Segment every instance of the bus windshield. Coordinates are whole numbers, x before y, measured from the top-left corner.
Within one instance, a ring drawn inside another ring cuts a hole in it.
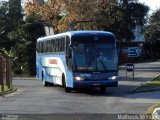
[[[116,48],[114,43],[103,42],[97,41],[99,42],[93,41],[91,42],[74,42],[73,45],[73,70],[79,72],[77,71],[87,72],[85,71],[92,72],[107,72],[115,70],[117,70],[118,59],[117,58],[117,53]]]

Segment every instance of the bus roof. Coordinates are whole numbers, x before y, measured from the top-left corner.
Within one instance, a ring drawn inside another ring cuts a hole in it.
[[[87,30],[88,31],[84,30],[86,31],[70,31],[66,32],[53,35],[49,36],[42,37],[37,39],[37,41],[45,40],[48,39],[60,37],[64,36],[68,36],[81,35],[88,35],[92,34],[97,35],[98,34],[99,35],[103,35],[114,36],[114,34],[110,32],[102,31],[93,31],[89,30],[91,31]]]

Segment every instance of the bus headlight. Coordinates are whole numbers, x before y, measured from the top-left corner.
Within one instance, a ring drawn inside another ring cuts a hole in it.
[[[113,76],[109,78],[107,79],[109,80],[116,80],[117,78],[117,76]]]
[[[80,81],[85,79],[85,78],[77,76],[78,77],[74,77],[74,80]]]

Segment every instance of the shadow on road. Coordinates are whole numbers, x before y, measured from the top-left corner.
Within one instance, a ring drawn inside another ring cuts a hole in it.
[[[116,87],[110,87],[106,88],[106,92],[104,93],[101,92],[99,88],[77,89],[74,91],[73,92],[73,93],[77,93],[84,94],[92,96],[109,97],[118,97],[129,98],[133,98],[137,99],[139,98],[144,99],[142,98],[147,99],[160,99],[160,94],[158,95],[154,95],[158,93],[154,92],[150,92],[140,93],[131,93],[134,89],[138,87],[145,82],[149,80],[150,80],[152,79],[147,77],[145,78],[146,77],[140,78],[142,77],[137,77],[134,79],[131,78],[127,79],[125,77],[121,77],[119,81],[119,85]],[[152,97],[150,95],[151,93]],[[145,95],[142,95],[143,94]]]
[[[130,92],[138,86],[130,85],[119,85],[119,86],[115,88],[111,87],[110,88],[106,88],[106,92],[104,93],[100,92],[99,88],[82,89],[75,90],[70,94],[85,94],[91,96],[106,97],[113,97],[122,98],[120,97],[127,98],[142,99],[160,99],[160,91],[158,92],[150,92],[136,93],[132,93]]]
[[[110,96],[114,97],[112,96],[118,97],[122,96],[121,97],[125,95],[130,94],[130,93],[135,87],[136,86],[126,85],[120,85],[117,87],[110,87],[106,88],[106,92],[105,93],[101,92],[99,88],[92,88],[78,89],[73,90],[72,94],[73,93],[77,93],[84,94],[92,96]]]
[[[106,92],[104,93],[101,92],[99,88],[95,88],[81,89],[77,89],[72,91],[72,93],[65,93],[64,88],[58,87],[57,86],[47,87],[47,88],[42,86],[41,81],[35,80],[17,80],[13,81],[15,85],[16,86],[18,87],[27,89],[30,92],[34,92],[32,88],[37,91],[40,90],[45,92],[46,91],[50,91],[47,93],[52,94],[67,94],[67,96],[78,96],[75,94],[82,95],[94,96],[103,97],[114,97],[121,98],[119,97],[128,98],[132,98],[139,99],[137,98],[152,99],[160,99],[160,93],[158,97],[153,95],[150,98],[150,94],[154,94],[154,92],[150,93],[145,93],[144,92],[145,96],[141,95],[144,93],[131,93],[132,90],[139,86],[143,83],[147,81],[152,79],[153,77],[149,74],[141,76],[141,74],[140,73],[135,75],[135,79],[132,79],[132,78],[130,75],[127,79],[124,74],[119,77],[119,83],[117,87],[110,87],[106,88]],[[133,96],[135,97],[132,97]]]

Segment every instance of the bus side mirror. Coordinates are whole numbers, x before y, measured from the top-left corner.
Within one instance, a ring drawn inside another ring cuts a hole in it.
[[[68,47],[66,56],[68,69],[72,69],[72,55],[71,48],[70,50]]]
[[[73,48],[73,45],[71,44],[68,46],[71,48]]]
[[[68,51],[68,57],[71,58],[72,58],[72,53],[70,48]]]

